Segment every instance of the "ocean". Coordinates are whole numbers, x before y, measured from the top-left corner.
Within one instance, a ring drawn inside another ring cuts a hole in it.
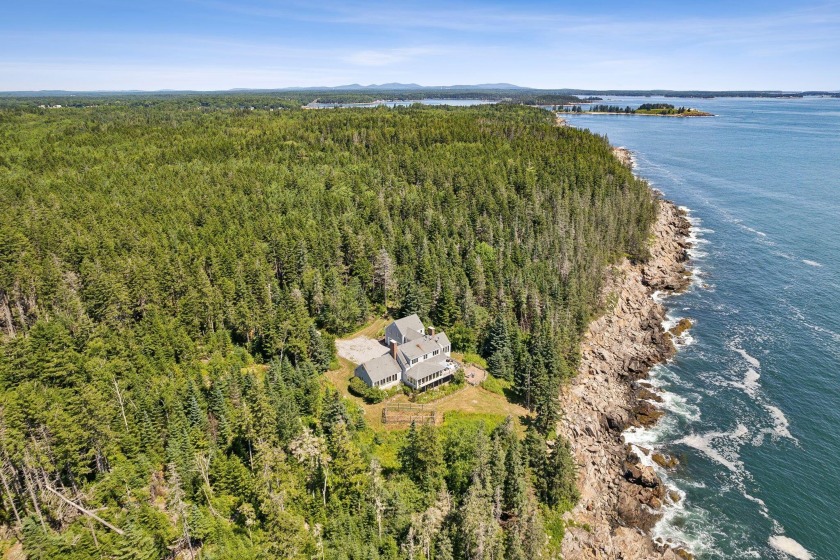
[[[670,323],[687,316],[696,324],[680,341],[677,358],[652,370],[652,382],[664,391],[666,415],[655,428],[624,434],[631,443],[663,450],[681,460],[677,469],[659,473],[682,497],[655,528],[655,537],[685,543],[699,559],[773,558],[840,559],[840,99],[684,99],[608,97],[603,103],[637,106],[644,102],[662,102],[698,108],[718,115],[710,118],[669,118],[640,116],[568,115],[569,124],[608,136],[611,143],[633,151],[636,172],[689,213],[693,227],[692,267],[695,281],[686,293],[666,299]]]

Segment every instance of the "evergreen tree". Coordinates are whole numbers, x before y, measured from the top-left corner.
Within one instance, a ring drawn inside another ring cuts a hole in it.
[[[440,329],[447,330],[452,327],[453,324],[460,319],[460,309],[456,300],[454,290],[449,282],[445,282],[435,305],[433,317],[436,324]]]
[[[556,506],[562,504],[573,504],[578,500],[579,496],[576,484],[574,462],[568,442],[558,439],[555,444],[545,463],[543,474],[545,481],[545,491],[544,502],[550,506]]]
[[[443,482],[442,477],[443,455],[441,446],[435,429],[427,424],[418,428],[413,422],[406,436],[405,442],[399,453],[399,457],[402,470],[423,490],[430,493],[438,490]]]
[[[607,138],[553,124],[554,114],[512,104],[454,109],[415,107],[362,111],[300,111],[301,93],[66,98],[62,112],[41,110],[33,98],[0,98],[0,205],[13,220],[0,223],[0,480],[4,487],[0,526],[6,535],[19,535],[27,558],[163,558],[198,556],[209,558],[401,558],[399,543],[412,541],[418,555],[461,558],[541,557],[541,506],[567,507],[576,499],[574,464],[563,441],[549,448],[541,434],[554,433],[559,385],[575,371],[581,331],[598,310],[604,269],[623,255],[643,261],[656,207],[645,184],[613,158]],[[478,351],[537,415],[522,444],[509,424],[495,431],[469,415],[447,417],[443,427],[416,426],[408,432],[395,469],[391,437],[331,386],[335,336],[352,331],[371,318],[371,302],[417,314],[448,332],[455,350]],[[95,526],[40,490],[45,480],[126,534]],[[368,467],[374,458],[389,466],[374,475]]]

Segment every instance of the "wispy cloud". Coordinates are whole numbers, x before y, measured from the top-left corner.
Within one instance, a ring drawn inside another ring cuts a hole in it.
[[[351,64],[363,66],[384,66],[407,62],[414,58],[439,54],[444,51],[439,49],[424,47],[415,47],[411,48],[403,48],[368,50],[360,50],[340,58]]]
[[[0,23],[0,61],[8,70],[0,73],[0,89],[20,89],[26,85],[80,83],[74,68],[104,87],[148,81],[150,87],[202,87],[215,82],[221,87],[264,87],[292,85],[403,81],[431,84],[505,81],[540,87],[725,88],[838,89],[840,72],[840,1],[809,0],[783,5],[777,0],[761,5],[755,0],[727,4],[727,0],[710,0],[700,5],[669,4],[667,9],[656,10],[615,0],[599,0],[600,14],[591,4],[565,3],[561,5],[527,0],[506,4],[492,0],[398,2],[339,0],[172,0],[165,17],[155,0],[130,13],[145,10],[143,21],[133,21],[126,10],[101,10],[97,0],[76,0],[86,18],[70,22],[19,3]]]

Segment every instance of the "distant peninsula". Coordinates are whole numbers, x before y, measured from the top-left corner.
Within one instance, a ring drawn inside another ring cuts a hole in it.
[[[659,116],[674,117],[704,117],[715,116],[711,113],[694,108],[686,107],[677,107],[671,104],[663,103],[645,103],[634,109],[629,106],[622,107],[613,105],[600,104],[590,105],[588,110],[583,109],[581,105],[564,106],[563,112],[570,113],[629,115]]]

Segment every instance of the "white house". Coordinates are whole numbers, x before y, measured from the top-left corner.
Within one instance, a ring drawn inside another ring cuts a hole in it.
[[[457,369],[457,364],[450,358],[451,344],[445,333],[437,333],[433,327],[425,328],[417,315],[413,314],[395,321],[385,328],[385,342],[389,349],[388,353],[358,366],[355,371],[355,375],[364,381],[368,386],[386,389],[394,386],[401,381],[415,390],[425,390],[450,381]]]

